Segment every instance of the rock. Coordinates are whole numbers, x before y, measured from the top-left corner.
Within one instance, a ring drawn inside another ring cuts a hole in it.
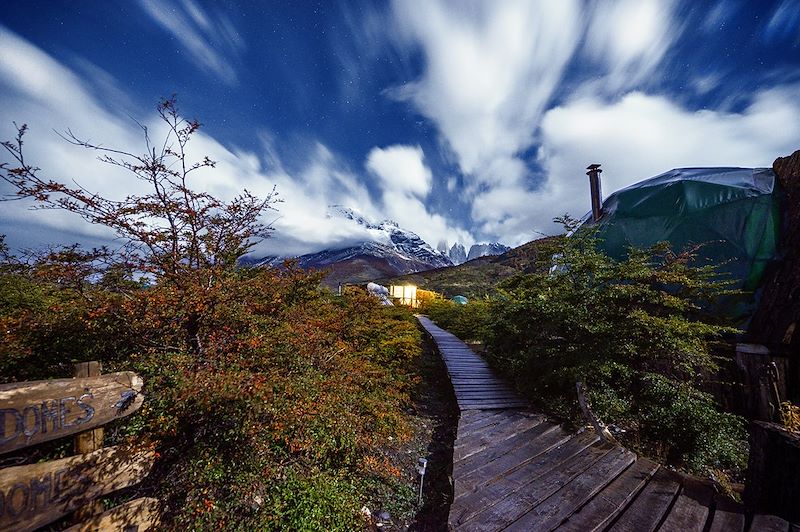
[[[779,185],[786,195],[783,207],[783,228],[778,248],[784,255],[782,260],[767,270],[762,286],[763,290],[760,304],[754,315],[748,330],[748,341],[771,346],[783,344],[790,350],[796,351],[800,345],[800,334],[795,332],[800,316],[800,149],[789,156],[776,159],[772,165]]]

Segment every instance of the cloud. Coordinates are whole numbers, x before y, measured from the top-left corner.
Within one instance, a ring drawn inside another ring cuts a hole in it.
[[[184,0],[178,4],[169,0],[140,0],[139,4],[146,13],[160,26],[178,40],[191,55],[204,69],[213,74],[229,85],[236,85],[238,81],[236,71],[232,66],[245,48],[245,43],[229,19],[223,14],[216,14],[214,19],[192,0]]]
[[[542,121],[542,147],[539,160],[548,178],[541,188],[527,193],[527,198],[534,209],[511,211],[510,223],[552,233],[551,217],[567,212],[581,217],[590,207],[585,167],[591,163],[603,163],[603,191],[606,196],[625,186],[676,167],[715,166],[769,167],[774,159],[800,148],[800,124],[791,118],[800,114],[800,101],[797,97],[798,86],[785,86],[762,91],[753,96],[749,105],[739,113],[706,110],[690,112],[664,97],[632,92],[608,106],[601,97],[583,97],[549,111]]]
[[[796,0],[784,0],[773,12],[764,30],[764,38],[768,41],[776,41],[786,39],[793,39],[795,43],[800,42],[800,11],[798,11]]]
[[[414,195],[421,198],[427,196],[431,189],[432,181],[432,175],[430,169],[424,164],[424,155],[420,146],[414,146],[395,145],[385,148],[374,147],[369,153],[366,162],[366,167],[380,178],[383,189],[392,192]]]
[[[120,89],[106,72],[98,71],[98,78],[81,78],[47,54],[12,32],[0,26],[0,102],[0,114],[9,119],[0,124],[0,138],[12,138],[15,132],[10,120],[15,119],[31,126],[25,145],[27,159],[42,168],[43,175],[67,182],[73,180],[88,190],[96,191],[108,197],[121,199],[124,195],[148,193],[147,186],[124,171],[98,161],[95,153],[69,144],[53,132],[70,128],[78,135],[110,147],[119,147],[136,152],[144,146],[141,131],[122,109],[108,110],[97,104],[107,100],[107,92],[118,94]],[[301,170],[293,175],[288,174],[271,148],[271,135],[261,132],[265,147],[262,155],[227,147],[201,130],[189,145],[190,157],[198,159],[207,154],[218,163],[216,169],[204,169],[193,174],[192,187],[229,200],[245,188],[263,197],[276,185],[283,200],[278,213],[270,213],[265,221],[274,220],[281,238],[266,244],[272,252],[281,252],[280,243],[287,245],[286,253],[302,253],[331,242],[352,237],[351,233],[326,222],[327,205],[331,203],[354,203],[374,215],[378,214],[365,187],[322,144],[313,146]],[[14,244],[37,247],[53,242],[89,241],[93,244],[112,242],[113,234],[105,228],[88,224],[75,215],[61,211],[29,211],[30,201],[14,201],[3,205],[0,222]],[[155,111],[137,115],[138,120],[148,127],[152,138],[159,138],[166,132]],[[306,239],[290,238],[290,234],[306,235]],[[89,75],[94,70],[81,67]],[[4,184],[0,192],[10,192]]]
[[[674,16],[675,1],[667,0],[615,0],[596,3],[586,34],[586,40],[583,50],[591,58],[605,67],[606,71],[601,84],[608,93],[636,86],[653,74],[669,49],[681,34],[681,29]]]
[[[120,189],[109,185],[124,177],[124,171],[98,162],[93,154],[71,146],[53,132],[71,128],[79,134],[97,134],[93,139],[102,138],[121,146],[131,146],[134,141],[141,141],[133,127],[98,104],[106,99],[95,96],[85,81],[36,47],[0,25],[0,106],[0,114],[4,119],[0,124],[0,136],[3,140],[13,138],[16,132],[11,120],[29,124],[30,128],[25,145],[26,157],[50,175],[66,181],[74,180],[89,190],[100,189],[120,198]],[[109,239],[110,232],[98,226],[89,226],[74,216],[61,211],[39,211],[33,215],[28,209],[31,203],[20,201],[4,202],[0,222],[13,224],[23,231],[32,231],[30,226],[38,225],[37,235],[49,237],[54,229],[97,239]],[[130,192],[135,193],[145,190],[141,182],[131,184]],[[110,80],[106,75],[97,80],[99,85],[108,86]],[[18,242],[31,246],[40,242],[19,239]],[[4,183],[0,188],[0,193],[9,193]],[[14,235],[9,234],[9,241],[14,241]],[[50,233],[43,232],[42,228],[49,228]]]
[[[382,192],[382,211],[390,218],[398,222],[400,227],[412,230],[429,243],[435,243],[444,240],[451,243],[460,242],[468,246],[474,241],[473,237],[465,230],[452,227],[446,218],[441,215],[430,212],[424,202],[432,188],[432,172],[424,161],[424,153],[420,146],[394,145],[383,148],[375,147],[368,154],[365,165],[368,170],[378,178]]]
[[[379,196],[376,200],[365,185],[365,171],[353,171],[343,160],[321,143],[312,143],[310,147],[293,146],[293,151],[302,153],[298,170],[289,172],[276,153],[276,137],[263,130],[256,133],[263,147],[258,153],[227,146],[201,129],[188,145],[189,159],[198,160],[207,155],[218,163],[214,169],[204,168],[192,174],[191,187],[229,200],[245,189],[264,197],[276,186],[282,202],[277,212],[268,212],[263,221],[273,222],[276,232],[256,249],[256,254],[293,256],[332,247],[343,247],[375,236],[354,224],[327,216],[329,204],[339,204],[354,208],[376,221],[392,215],[403,226],[435,242],[440,234],[450,238],[470,236],[451,228],[443,217],[429,213],[421,199],[430,192],[432,176],[419,146],[392,146],[374,149],[367,161],[379,179]],[[146,184],[120,169],[97,161],[96,153],[69,144],[53,132],[71,128],[77,135],[111,147],[118,147],[136,152],[144,146],[141,131],[123,109],[109,110],[97,103],[107,101],[108,93],[119,96],[121,89],[107,72],[80,65],[85,75],[97,75],[83,78],[22,38],[0,25],[0,112],[0,116],[29,124],[30,130],[25,147],[27,160],[41,167],[43,175],[67,182],[73,180],[87,189],[111,198],[150,192]],[[23,247],[79,241],[93,245],[113,243],[114,234],[102,227],[88,224],[75,215],[61,211],[30,211],[31,201],[5,202],[0,213],[0,233],[8,233],[11,246]],[[167,132],[154,111],[134,116],[148,128],[152,139],[160,139]],[[16,132],[9,120],[0,124],[0,139],[11,139]],[[9,193],[7,185],[0,184],[0,193]],[[397,194],[408,201],[393,202]]]
[[[424,71],[417,80],[392,89],[388,93],[394,98],[410,102],[416,110],[436,124],[444,141],[455,155],[461,170],[473,184],[519,179],[525,172],[524,166],[515,164],[516,154],[533,144],[535,127],[560,81],[564,70],[580,39],[580,18],[579,3],[573,0],[532,2],[526,0],[483,3],[451,3],[440,0],[395,1],[391,12],[396,45],[409,56],[418,50],[424,58]]]
[[[442,145],[453,155],[459,167],[476,232],[514,245],[535,238],[537,232],[553,233],[552,217],[568,212],[579,217],[589,209],[586,165],[603,162],[606,193],[678,166],[715,165],[768,166],[775,157],[800,147],[800,126],[791,120],[800,110],[796,84],[773,84],[774,88],[740,96],[736,107],[702,110],[688,108],[657,92],[663,69],[685,29],[677,0],[617,0],[591,3],[507,1],[454,3],[438,0],[422,3],[396,0],[391,9],[394,45],[409,57],[422,57],[422,72],[412,81],[389,89],[387,95],[410,104],[438,128]],[[697,94],[707,93],[720,87],[721,74],[711,72],[691,83]],[[767,31],[783,35],[788,17],[782,4],[775,12]],[[707,25],[717,25],[734,9],[729,2],[719,2]]]

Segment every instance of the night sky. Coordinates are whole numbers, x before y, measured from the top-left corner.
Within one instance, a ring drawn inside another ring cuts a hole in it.
[[[257,253],[291,255],[346,245],[366,236],[356,225],[326,215],[328,205],[343,204],[373,220],[392,219],[432,243],[499,241],[513,246],[556,230],[551,218],[567,212],[579,217],[589,210],[587,164],[603,163],[604,193],[678,166],[770,166],[774,159],[800,148],[800,1],[532,0],[354,2],[149,0],[135,1],[4,1],[0,14],[0,136],[13,137],[13,121],[29,123],[28,158],[48,176],[70,180],[113,197],[140,191],[142,185],[94,160],[95,154],[68,145],[54,132],[69,129],[96,142],[137,151],[144,145],[135,118],[157,130],[154,107],[161,97],[177,94],[183,114],[204,124],[191,149],[199,157],[207,154],[219,162],[217,169],[198,176],[195,187],[228,199],[244,188],[263,195],[275,185],[284,202],[270,219],[277,231]],[[14,248],[81,242],[91,245],[107,241],[109,234],[66,213],[31,211],[23,201],[0,204],[0,230]]]

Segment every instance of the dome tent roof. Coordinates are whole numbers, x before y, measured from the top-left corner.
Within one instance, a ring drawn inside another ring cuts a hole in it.
[[[698,244],[704,244],[698,252],[699,264],[713,263],[722,265],[720,269],[737,282],[736,287],[749,291],[757,289],[768,262],[776,258],[780,226],[780,207],[775,175],[770,168],[683,168],[672,170],[617,191],[603,202],[603,214],[597,223],[600,245],[606,253],[615,258],[623,258],[630,246],[647,247],[661,241],[668,241],[676,251]],[[734,314],[743,314],[742,308]]]

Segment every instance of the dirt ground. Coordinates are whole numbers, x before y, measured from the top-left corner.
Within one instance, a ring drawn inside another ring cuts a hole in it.
[[[459,415],[455,397],[444,363],[434,347],[432,341],[426,336],[425,348],[421,363],[421,373],[424,377],[415,394],[415,414],[425,422],[428,427],[426,449],[428,462],[423,493],[424,503],[408,529],[414,531],[440,531],[447,530],[447,519],[453,496],[452,475],[453,448]]]

